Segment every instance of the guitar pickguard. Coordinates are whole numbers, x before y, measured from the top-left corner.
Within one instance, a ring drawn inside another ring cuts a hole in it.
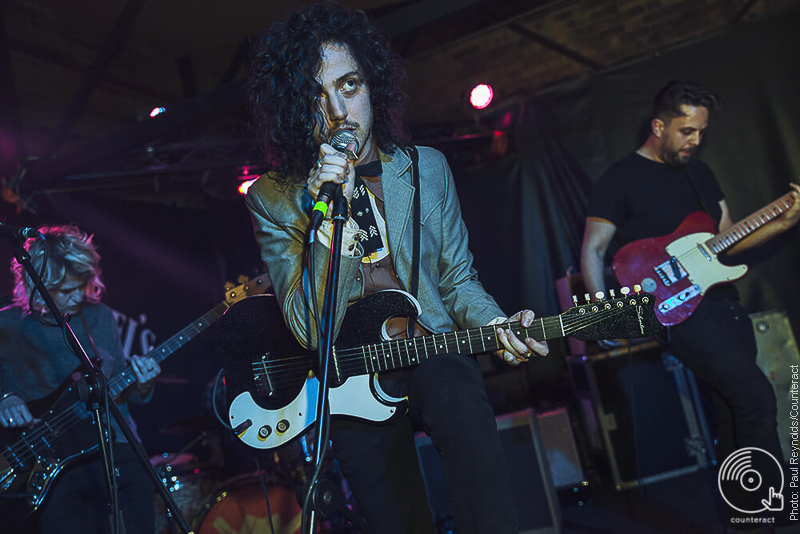
[[[222,319],[219,352],[223,359],[229,403],[229,416],[232,428],[242,441],[254,448],[271,449],[285,444],[302,434],[315,422],[319,384],[315,374],[315,355],[302,349],[285,327],[279,306],[273,298],[256,296],[246,299],[230,309]],[[501,345],[494,325],[410,338],[387,340],[386,321],[394,316],[417,317],[419,307],[414,299],[402,291],[390,290],[370,295],[349,307],[333,350],[329,380],[333,385],[329,391],[331,416],[345,416],[373,422],[392,422],[406,413],[406,399],[393,397],[381,389],[377,374],[418,365],[438,355],[467,355],[496,351]],[[654,316],[652,295],[637,292],[603,302],[577,306],[555,317],[540,317],[524,328],[519,321],[505,323],[518,335],[544,340],[571,335],[583,340],[622,337],[641,337],[651,335],[662,328]]]
[[[697,212],[688,216],[674,233],[662,237],[643,239],[629,243],[620,249],[614,257],[613,265],[616,277],[621,284],[632,286],[637,284],[656,297],[656,315],[661,323],[668,326],[678,324],[690,316],[699,304],[706,291],[712,286],[741,278],[748,271],[745,265],[729,266],[721,264],[714,253],[705,245],[713,236],[714,223],[706,213]]]

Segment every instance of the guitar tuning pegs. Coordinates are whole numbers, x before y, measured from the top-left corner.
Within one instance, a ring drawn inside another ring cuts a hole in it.
[[[243,275],[238,275],[240,276],[236,279],[239,283],[240,284],[246,284],[249,280],[249,278],[247,276]]]
[[[641,286],[637,284],[635,284],[634,287],[634,292],[638,294],[639,293],[641,292]]]
[[[594,296],[595,296],[595,299],[599,301],[603,300],[605,297],[605,293],[602,291],[597,291]]]
[[[575,306],[578,306],[578,301],[577,296],[573,294],[572,297],[573,302]]]
[[[609,293],[610,297],[612,300],[615,299],[615,293],[614,289],[609,289]]]
[[[226,292],[233,288],[234,286],[235,285],[230,282],[226,282],[224,287]]]
[[[591,298],[589,293],[585,293],[584,296],[585,299],[587,304],[590,303],[591,303]]]
[[[623,296],[627,296],[630,292],[630,288],[626,286],[625,286],[621,288],[620,291]]]

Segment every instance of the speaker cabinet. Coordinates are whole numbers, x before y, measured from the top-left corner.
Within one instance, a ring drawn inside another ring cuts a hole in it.
[[[561,515],[546,454],[540,436],[533,408],[497,417],[497,423],[501,441],[506,457],[517,512],[520,534],[556,534],[561,532]],[[421,434],[416,437],[417,451],[425,482],[430,507],[437,525],[443,526],[439,532],[446,532],[451,517],[442,467],[439,457],[428,436]]]
[[[800,354],[786,313],[781,311],[769,311],[750,315],[756,339],[758,352],[757,362],[759,366],[771,382],[776,395],[778,412],[777,416],[778,428],[784,459],[788,462],[790,457],[792,440],[790,423],[791,419],[790,412],[792,408],[792,383],[797,387],[798,380],[792,378],[792,365],[797,374],[800,364]]]
[[[588,441],[589,454],[600,478],[613,484],[618,491],[696,471],[709,464],[710,436],[693,375],[655,342],[647,343],[581,357],[567,357],[568,367]]]
[[[558,406],[542,410],[538,410],[536,416],[540,432],[541,441],[545,450],[553,483],[561,506],[584,505],[591,494],[589,482],[585,475],[578,446],[576,442],[572,423],[567,406]]]

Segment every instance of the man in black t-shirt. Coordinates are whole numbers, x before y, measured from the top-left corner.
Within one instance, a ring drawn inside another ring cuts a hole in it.
[[[719,232],[733,225],[723,194],[711,169],[700,161],[692,159],[708,126],[710,114],[718,107],[718,97],[694,82],[673,81],[664,86],[654,100],[650,135],[641,147],[610,167],[597,183],[589,205],[581,257],[582,276],[590,294],[605,290],[603,268],[605,253],[615,236],[622,245],[630,241],[671,234],[691,212],[706,211],[716,223]],[[705,293],[702,301],[691,316],[669,330],[669,342],[672,353],[707,384],[715,406],[720,462],[737,450],[747,447],[756,447],[767,451],[780,461],[782,456],[777,430],[775,395],[768,380],[756,365],[757,348],[751,325],[732,285],[714,287]],[[794,205],[781,216],[766,224],[731,248],[728,253],[737,253],[763,243],[794,226],[800,217],[800,187],[792,183]]]

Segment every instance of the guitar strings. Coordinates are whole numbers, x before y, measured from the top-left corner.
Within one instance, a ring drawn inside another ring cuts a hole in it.
[[[341,350],[336,353],[340,363],[340,369],[351,359],[357,362],[359,368],[364,358],[364,349],[375,350],[375,354],[385,358],[387,354],[394,359],[396,354],[402,359],[401,351],[405,348],[408,353],[408,345],[413,345],[414,350],[419,351],[419,340],[423,340],[423,349],[432,348],[442,344],[449,345],[459,340],[459,334],[451,332],[436,334],[419,338],[413,338],[417,341],[398,340],[381,342],[375,344]],[[305,373],[309,359],[305,356],[300,357],[284,358],[271,362],[255,361],[252,365],[257,376],[261,377],[265,373],[269,373],[272,378],[278,377],[283,370],[289,372],[299,364],[304,366]],[[564,330],[568,333],[606,319],[593,316],[579,317],[568,317],[564,324]],[[471,335],[466,336],[468,342],[483,343],[483,333],[476,328]],[[560,328],[560,323],[557,318],[546,318],[544,322]],[[616,315],[631,308],[618,308],[610,310]],[[520,328],[519,322],[508,323],[510,328],[515,329]],[[535,324],[527,330],[535,329],[541,325]],[[388,349],[376,350],[382,346],[388,346]],[[485,350],[493,350],[494,347],[490,347]],[[460,337],[465,337],[462,330]],[[434,338],[442,337],[441,341]],[[546,324],[541,327],[547,328]],[[449,342],[447,338],[452,338]]]
[[[462,347],[472,344],[476,346],[483,344],[487,327],[493,334],[494,328],[485,326],[465,331],[437,334],[406,340],[385,341],[359,347],[337,350],[338,368],[346,376],[386,370],[386,366],[382,369],[379,360],[377,366],[372,360],[373,356],[384,359],[391,358],[393,367],[397,367],[397,360],[403,365],[404,360],[410,364],[416,360],[427,359],[427,350],[432,349],[435,355],[444,344],[446,351],[452,344],[457,349],[453,352],[459,352],[459,341]],[[267,374],[272,382],[281,383],[282,379],[293,380],[306,375],[310,369],[312,361],[308,355],[285,358],[275,361],[264,361],[258,360],[251,363],[255,379],[263,379]],[[545,318],[527,328],[528,332],[539,329],[542,333],[550,327],[563,328],[565,335],[606,320],[619,314],[631,311],[630,306],[608,309],[602,318],[595,315],[572,317],[559,316]],[[506,323],[513,331],[522,328],[517,321],[512,323]],[[496,349],[495,337],[491,336],[492,346],[485,349],[488,351]],[[410,357],[412,349],[418,356]]]
[[[47,434],[57,435],[68,430],[76,423],[91,415],[87,412],[83,411],[80,402],[75,402],[51,419],[44,421],[31,430],[26,432],[23,438],[6,448],[13,454],[13,459],[22,465],[29,460],[45,454],[43,450],[50,448],[45,438]],[[112,378],[108,387],[114,397],[114,390],[124,391],[130,384],[126,384],[129,368],[127,368]],[[121,385],[125,386],[120,389]]]
[[[81,412],[80,407],[80,403],[76,402],[52,419],[47,421],[43,421],[39,426],[31,431],[26,433],[22,439],[7,448],[14,456],[10,459],[6,457],[10,465],[13,461],[22,466],[29,460],[43,455],[42,449],[46,449],[50,447],[43,438],[46,434],[51,433],[56,435],[67,430],[77,422],[89,416],[88,412]]]
[[[715,254],[722,252],[734,243],[752,233],[779,216],[786,210],[790,208],[791,204],[784,202],[784,206],[780,203],[785,199],[783,197],[764,208],[740,221],[726,230],[725,233],[729,233],[738,238],[734,240],[728,239],[717,239],[721,234],[715,235],[701,244],[706,246]],[[680,261],[685,261],[692,258],[696,253],[695,248],[691,248],[675,258]],[[714,245],[708,243],[716,240],[720,242]],[[720,243],[723,245],[722,247],[714,246]],[[707,262],[703,258],[702,265]]]

